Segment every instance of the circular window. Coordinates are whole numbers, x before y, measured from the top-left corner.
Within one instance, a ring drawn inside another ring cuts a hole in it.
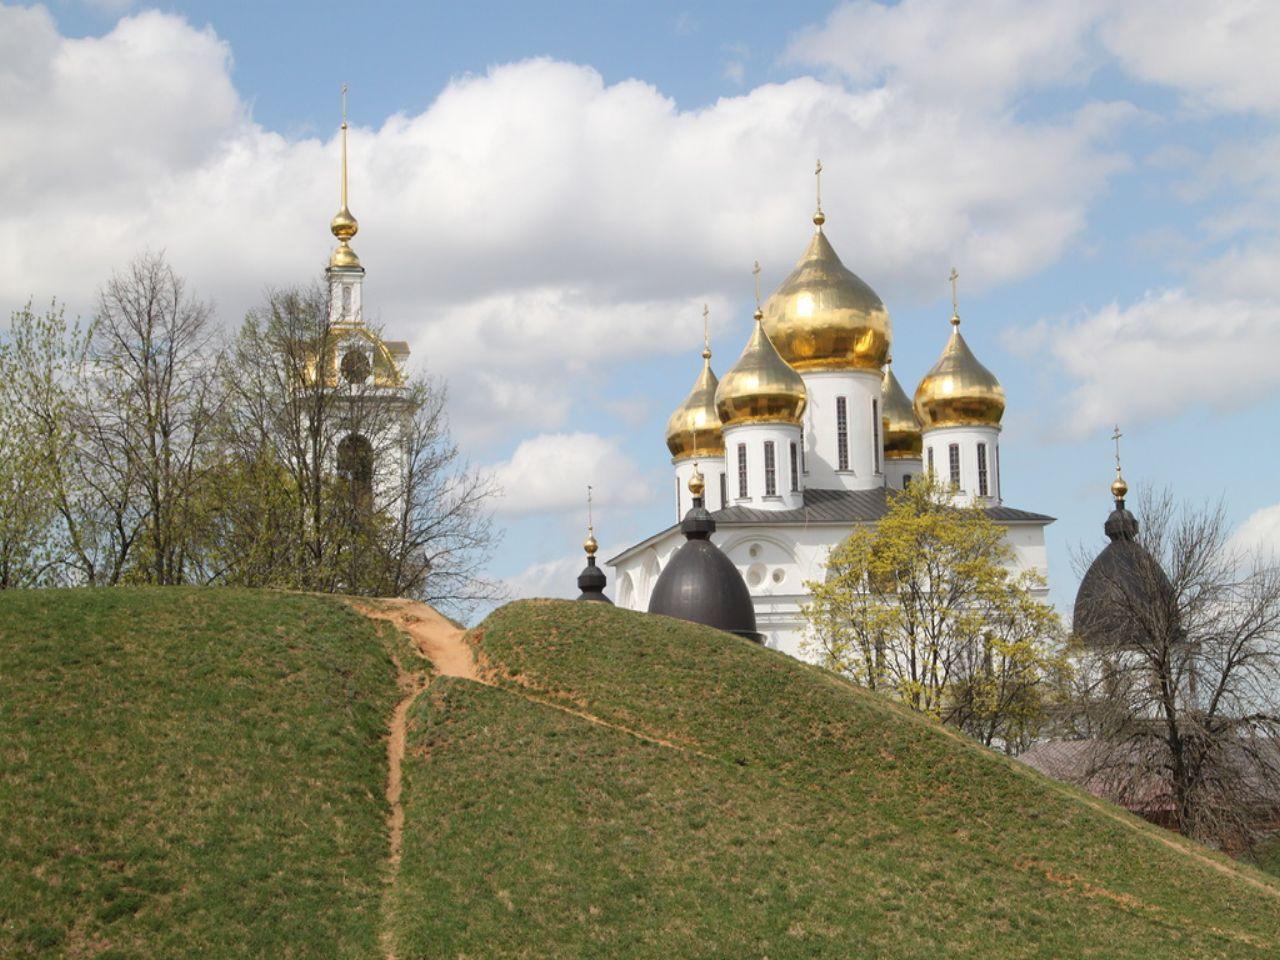
[[[750,587],[758,587],[764,582],[766,573],[765,567],[761,564],[756,563],[749,567],[746,578],[747,582]]]
[[[749,549],[749,555],[754,558],[760,555],[760,549],[759,545],[752,545]]]
[[[368,357],[361,349],[350,349],[342,358],[340,366],[343,378],[350,384],[357,384],[365,382],[369,377],[371,370],[371,365]]]
[[[773,570],[772,579],[775,584],[781,584],[785,578],[785,572],[780,568]]]

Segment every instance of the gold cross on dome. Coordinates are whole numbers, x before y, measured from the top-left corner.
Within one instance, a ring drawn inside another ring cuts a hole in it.
[[[1117,423],[1112,436],[1115,446],[1115,457],[1117,473],[1119,473],[1121,468],[1120,441],[1123,436]]]
[[[345,127],[347,123],[347,99],[348,85],[344,83],[341,88],[341,103],[342,123]]]
[[[957,287],[959,276],[958,271],[952,267],[949,277],[952,289],[953,315],[958,316],[958,296]]]
[[[822,213],[821,202],[821,175],[823,168],[820,158],[816,162],[815,170],[816,190],[816,212]]]
[[[753,272],[755,284],[755,298],[757,309],[760,307],[760,279],[761,267],[757,259],[754,263],[752,272]]]
[[[704,304],[702,315],[704,328],[704,354],[708,356],[710,352],[709,341],[709,306]]]
[[[588,522],[588,528],[589,534],[593,534],[593,486],[588,483],[587,488]]]

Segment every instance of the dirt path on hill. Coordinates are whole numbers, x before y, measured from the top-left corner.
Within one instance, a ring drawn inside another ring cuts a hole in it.
[[[362,601],[353,598],[349,601],[356,610],[369,618],[388,622],[408,636],[418,654],[431,665],[434,674],[478,681],[479,677],[472,651],[463,638],[466,633],[425,603],[400,599]],[[409,670],[393,654],[398,686],[402,692],[390,718],[387,745],[388,774],[385,794],[390,810],[388,818],[388,872],[383,907],[384,923],[380,938],[385,960],[396,960],[391,921],[392,896],[398,878],[403,844],[404,808],[402,803],[403,763],[406,747],[408,715],[417,699],[427,688],[431,675],[425,670]]]

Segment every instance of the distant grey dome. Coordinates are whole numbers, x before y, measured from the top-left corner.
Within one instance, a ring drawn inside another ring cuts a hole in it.
[[[1117,499],[1115,508],[1103,526],[1110,542],[1093,561],[1082,579],[1076,598],[1073,617],[1073,630],[1086,645],[1094,648],[1129,647],[1142,640],[1153,629],[1161,629],[1160,618],[1174,615],[1173,589],[1162,567],[1136,539],[1139,528],[1137,519],[1125,508],[1124,499]]]
[[[587,558],[587,565],[577,578],[577,585],[582,592],[576,600],[602,602],[612,605],[612,602],[603,592],[607,582],[606,574],[598,567],[594,556],[590,555]]]
[[[763,637],[757,632],[754,607],[748,587],[733,562],[709,540],[715,529],[714,521],[699,496],[681,524],[686,540],[659,576],[649,604],[649,612],[703,624],[762,643]]]

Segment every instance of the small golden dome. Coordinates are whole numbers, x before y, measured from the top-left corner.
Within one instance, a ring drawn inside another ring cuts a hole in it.
[[[330,267],[341,268],[359,268],[361,265],[359,260],[353,249],[345,242],[341,242],[334,250],[331,256],[330,263]]]
[[[710,366],[710,349],[703,349],[704,363],[691,391],[670,417],[667,426],[666,441],[674,461],[697,455],[708,456],[724,456],[724,446],[720,419],[716,409],[716,391],[719,382]]]
[[[598,549],[598,543],[593,534],[590,533],[583,544],[584,550],[588,556],[595,556]]]
[[[826,218],[819,212],[813,217],[818,228],[798,264],[764,304],[765,329],[781,356],[796,370],[851,369],[880,370],[888,352],[892,335],[889,315],[879,296],[863,281],[843,265],[820,227]]]
[[[940,358],[921,381],[915,393],[914,406],[916,414],[925,428],[966,425],[999,425],[1005,408],[1005,394],[997,378],[976,359],[960,332],[958,315],[953,315],[951,336]]]
[[[1114,498],[1118,500],[1123,500],[1126,496],[1129,490],[1127,483],[1118,471],[1116,478],[1112,483],[1110,489]]]
[[[331,221],[331,233],[343,243],[349,242],[358,232],[358,222],[350,212],[348,208],[344,205]]]
[[[886,459],[920,459],[922,455],[922,437],[921,426],[911,402],[891,369],[891,359],[887,359],[882,385],[882,408],[884,455]]]
[[[693,497],[697,498],[703,495],[705,488],[705,481],[703,475],[695,463],[695,468],[688,482],[688,488]]]
[[[758,422],[787,422],[799,424],[807,402],[805,384],[797,372],[784,361],[764,330],[762,312],[756,309],[754,330],[741,355],[721,381],[715,395],[716,406],[720,421],[726,426]]]

